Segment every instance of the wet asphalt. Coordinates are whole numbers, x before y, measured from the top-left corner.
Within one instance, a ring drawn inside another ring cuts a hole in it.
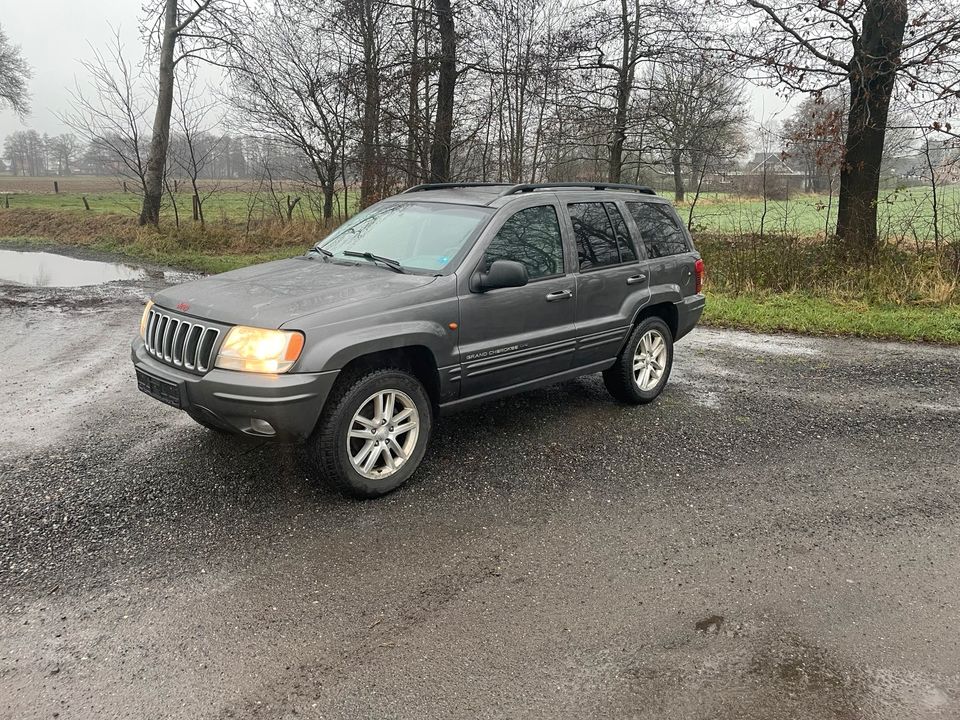
[[[595,375],[442,419],[422,468],[410,483],[385,499],[363,502],[345,499],[306,480],[296,449],[218,436],[138,392],[127,352],[147,291],[175,277],[154,273],[146,280],[75,291],[0,289],[0,718],[594,718],[795,720],[960,717],[960,350],[928,346],[762,335],[700,328],[677,346],[673,378],[659,402],[639,409],[615,404]]]

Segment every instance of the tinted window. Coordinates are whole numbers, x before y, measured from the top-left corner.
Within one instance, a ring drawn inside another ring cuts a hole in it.
[[[525,265],[530,279],[559,274],[563,272],[563,249],[560,228],[556,212],[553,206],[538,206],[520,210],[508,219],[487,248],[486,259],[488,263],[500,259],[512,260],[520,262]]]
[[[627,226],[616,204],[608,202],[604,204],[615,231],[619,249],[621,262],[637,261],[637,256]]]
[[[620,259],[617,240],[603,203],[577,203],[568,206],[569,211],[575,234],[580,268],[582,270],[619,263]]]
[[[657,203],[632,202],[627,204],[628,209],[639,229],[649,258],[663,257],[687,252],[689,250],[685,236],[668,206]]]

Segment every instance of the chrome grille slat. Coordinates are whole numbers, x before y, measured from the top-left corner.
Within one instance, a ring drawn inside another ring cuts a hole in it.
[[[194,324],[191,328],[186,338],[184,350],[184,366],[188,369],[192,370],[196,369],[197,360],[200,344],[199,340],[205,328],[198,324]]]
[[[170,318],[167,323],[165,328],[162,349],[162,356],[165,362],[171,363],[172,359],[172,349],[173,339],[181,322],[174,318]]]
[[[147,350],[152,352],[153,340],[153,335],[155,324],[157,321],[157,316],[155,312],[151,311],[148,318],[148,321],[144,339]]]
[[[208,370],[212,359],[213,351],[219,334],[219,330],[208,327],[201,336],[198,346],[198,354],[197,371],[204,372]]]
[[[154,308],[149,313],[144,340],[145,348],[150,355],[163,363],[198,373],[204,373],[211,369],[215,360],[215,351],[221,330],[201,323],[179,318],[161,310]]]
[[[173,339],[171,353],[172,361],[175,366],[183,366],[183,353],[185,345],[186,334],[189,333],[192,324],[182,320]]]

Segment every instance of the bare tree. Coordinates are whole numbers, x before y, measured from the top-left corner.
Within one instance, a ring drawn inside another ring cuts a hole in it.
[[[156,0],[145,8],[148,17],[155,19],[150,28],[149,37],[158,50],[157,89],[156,104],[146,168],[143,203],[140,215],[140,224],[158,224],[164,187],[163,179],[167,161],[175,83],[176,66],[187,58],[204,58],[215,62],[216,55],[230,39],[229,24],[233,3],[222,0]]]
[[[12,173],[24,176],[38,176],[47,174],[47,145],[37,131],[33,129],[13,132],[5,139],[4,148],[5,156],[10,160]]]
[[[145,118],[149,104],[144,100],[141,78],[137,70],[128,61],[118,33],[114,33],[113,41],[104,51],[93,50],[93,60],[81,63],[91,87],[86,91],[78,84],[72,94],[72,110],[60,118],[87,142],[93,152],[111,162],[113,172],[125,182],[131,179],[139,196],[147,193],[147,170],[144,134]]]
[[[740,133],[745,117],[742,84],[731,77],[728,69],[716,59],[691,52],[686,55],[661,62],[651,74],[647,112],[650,117],[650,133],[657,141],[673,173],[675,200],[685,200],[685,170],[689,166],[692,178],[702,177],[710,163],[736,154],[740,147]]]
[[[333,216],[336,188],[343,171],[349,125],[355,121],[347,74],[354,60],[351,46],[339,47],[325,24],[328,20],[325,5],[319,1],[275,5],[272,14],[248,19],[255,32],[250,33],[231,56],[233,88],[229,101],[234,110],[234,122],[243,129],[299,151],[308,164],[323,195],[322,215],[326,219]],[[263,176],[269,185],[274,180],[271,174]],[[374,164],[369,172],[377,172]]]
[[[209,165],[220,146],[222,138],[214,136],[206,127],[215,108],[214,102],[202,100],[196,88],[197,79],[195,74],[188,71],[176,80],[173,120],[176,129],[171,154],[172,165],[185,174],[191,186],[194,219],[205,225],[203,204],[216,190],[216,183],[208,183],[202,192],[199,179]]]
[[[439,70],[435,127],[433,141],[431,147],[431,180],[435,182],[450,181],[451,140],[454,121],[454,100],[457,77],[456,36],[451,0],[432,0],[436,14],[441,42],[438,66]]]
[[[5,104],[20,116],[25,116],[29,109],[29,101],[27,83],[31,75],[30,68],[21,53],[20,48],[11,44],[4,30],[0,26],[0,109]]]
[[[56,175],[65,176],[72,174],[74,167],[81,152],[82,147],[77,137],[71,133],[64,133],[51,138],[46,145],[52,161],[56,163]]]
[[[579,70],[596,71],[591,94],[600,95],[594,102],[605,117],[602,122],[606,129],[607,173],[609,181],[620,182],[623,178],[625,147],[630,130],[638,70],[643,63],[653,60],[668,51],[675,21],[673,9],[659,0],[605,0],[595,5],[588,5],[585,12],[577,21],[579,36]]]
[[[843,88],[849,93],[844,158],[841,168],[836,234],[855,256],[871,256],[878,246],[877,203],[884,144],[891,101],[896,88],[924,103],[953,97],[960,88],[960,16],[954,3],[942,3],[935,0],[864,0],[852,3],[836,0],[730,0],[719,5],[725,22],[738,31],[725,37],[727,51],[742,58],[763,77],[788,89],[820,94],[834,88]]]

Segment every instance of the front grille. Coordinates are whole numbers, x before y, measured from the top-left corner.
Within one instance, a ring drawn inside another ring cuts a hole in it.
[[[177,317],[158,309],[151,309],[148,318],[144,342],[148,353],[165,364],[183,368],[194,373],[205,373],[211,368],[215,358],[214,352],[220,333],[220,329],[200,323]]]

